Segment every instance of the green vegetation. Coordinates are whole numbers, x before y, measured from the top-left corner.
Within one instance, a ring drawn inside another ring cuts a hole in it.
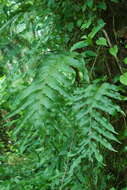
[[[125,17],[127,10],[126,0],[46,0],[0,0],[0,106],[0,190],[127,190],[127,121],[126,117],[127,83],[127,25],[126,27],[127,18]]]

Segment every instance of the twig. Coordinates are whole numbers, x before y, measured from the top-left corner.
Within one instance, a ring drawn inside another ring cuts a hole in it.
[[[112,46],[111,42],[107,33],[103,28],[102,30],[106,38],[110,48],[112,48]]]

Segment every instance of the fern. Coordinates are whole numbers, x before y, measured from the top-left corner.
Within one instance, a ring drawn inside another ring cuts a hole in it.
[[[15,100],[14,104],[15,110],[7,117],[11,117],[15,115],[20,115],[20,119],[16,120],[18,127],[14,131],[15,138],[19,133],[21,129],[23,129],[21,135],[20,133],[21,138],[20,139],[22,144],[23,141],[24,146],[32,141],[32,140],[41,135],[44,137],[46,126],[56,125],[50,121],[53,121],[56,114],[62,105],[65,106],[67,99],[71,99],[70,98],[69,90],[74,82],[75,78],[75,72],[73,67],[80,68],[80,62],[73,58],[69,56],[61,55],[46,55],[43,60],[38,69],[34,80],[26,89],[19,93],[19,95]],[[25,149],[22,147],[23,151]],[[48,127],[47,130],[48,132]]]
[[[113,99],[121,100],[122,98],[118,91],[119,91],[118,87],[114,85],[107,83],[99,84],[101,83],[96,82],[94,83],[87,86],[88,87],[78,88],[75,92],[73,110],[74,110],[76,119],[77,127],[78,125],[80,132],[80,136],[78,137],[82,140],[81,141],[77,150],[76,154],[80,155],[82,157],[80,158],[86,157],[93,161],[94,156],[99,162],[102,162],[103,158],[100,152],[100,146],[102,146],[111,151],[115,151],[113,147],[112,146],[110,141],[114,141],[119,142],[115,136],[116,132],[114,128],[110,122],[108,115],[113,116],[117,114],[118,112],[124,114],[120,107],[113,102]]]
[[[119,113],[124,114],[120,107],[115,102],[113,99],[118,100],[122,100],[118,87],[108,83],[102,83],[95,81],[91,84],[89,84],[89,79],[87,75],[87,71],[86,67],[82,77],[85,81],[84,86],[80,86],[74,91],[74,95],[72,94],[75,87],[75,79],[76,77],[75,68],[82,71],[82,66],[83,62],[66,55],[45,55],[40,63],[34,78],[30,85],[19,93],[15,100],[12,112],[8,117],[19,116],[12,122],[16,122],[16,127],[13,131],[13,138],[18,146],[21,153],[25,151],[42,150],[38,154],[43,156],[49,152],[52,156],[53,167],[58,169],[60,173],[58,177],[59,181],[62,179],[63,183],[58,183],[63,187],[70,184],[70,182],[75,175],[75,168],[78,175],[81,175],[81,164],[84,158],[89,164],[88,160],[93,161],[97,160],[98,162],[103,163],[103,157],[101,151],[104,147],[111,151],[116,151],[113,147],[111,141],[117,142],[119,143],[115,135],[117,134],[114,128],[110,122],[110,117],[115,116]],[[69,159],[69,163],[67,167],[66,175],[62,178],[64,167],[57,164],[61,161],[62,156],[62,163]],[[49,158],[44,161],[44,169],[46,170],[49,160]],[[74,144],[71,148],[69,143]],[[55,157],[57,161],[53,161]]]

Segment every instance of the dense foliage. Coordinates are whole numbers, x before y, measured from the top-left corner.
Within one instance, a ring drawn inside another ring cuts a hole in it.
[[[126,100],[127,71],[126,66],[127,62],[126,51],[127,30],[125,17],[127,9],[126,0],[112,0],[108,1],[104,0],[29,0],[0,0],[0,110],[0,149],[1,153],[0,158],[0,190],[91,190],[127,190],[127,161],[126,157],[127,151]]]

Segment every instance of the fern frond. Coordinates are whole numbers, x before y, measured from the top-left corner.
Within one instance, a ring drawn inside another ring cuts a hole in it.
[[[107,117],[109,115],[114,116],[118,112],[124,114],[119,105],[114,104],[113,99],[122,100],[121,96],[118,91],[119,90],[117,86],[106,83],[101,84],[97,83],[92,83],[94,84],[89,85],[86,87],[82,88],[78,88],[75,92],[73,109],[76,114],[76,122],[79,127],[81,131],[80,139],[82,139],[82,140],[78,148],[78,149],[77,153],[83,155],[83,153],[85,157],[89,157],[89,159],[93,159],[94,156],[98,161],[102,162],[102,157],[99,151],[100,149],[100,145],[111,151],[115,151],[113,147],[112,146],[110,141],[114,141],[119,142],[115,136],[116,133],[114,128]]]
[[[77,60],[69,56],[61,55],[48,55],[43,58],[42,63],[39,67],[36,75],[35,78],[29,87],[22,91],[16,99],[14,103],[15,107],[15,110],[7,117],[11,117],[17,114],[21,115],[20,116],[20,119],[18,125],[18,126],[15,130],[14,135],[19,134],[20,130],[23,128],[24,133],[21,134],[23,135],[25,139],[25,131],[29,129],[29,135],[31,130],[31,139],[34,130],[38,130],[38,136],[43,127],[45,131],[45,127],[49,121],[52,121],[51,117],[53,117],[54,112],[57,113],[60,111],[59,107],[64,106],[66,102],[67,99],[70,99],[70,95],[69,92],[70,88],[74,82],[75,78],[75,72],[72,67],[72,66],[78,68],[80,67],[80,62]]]

